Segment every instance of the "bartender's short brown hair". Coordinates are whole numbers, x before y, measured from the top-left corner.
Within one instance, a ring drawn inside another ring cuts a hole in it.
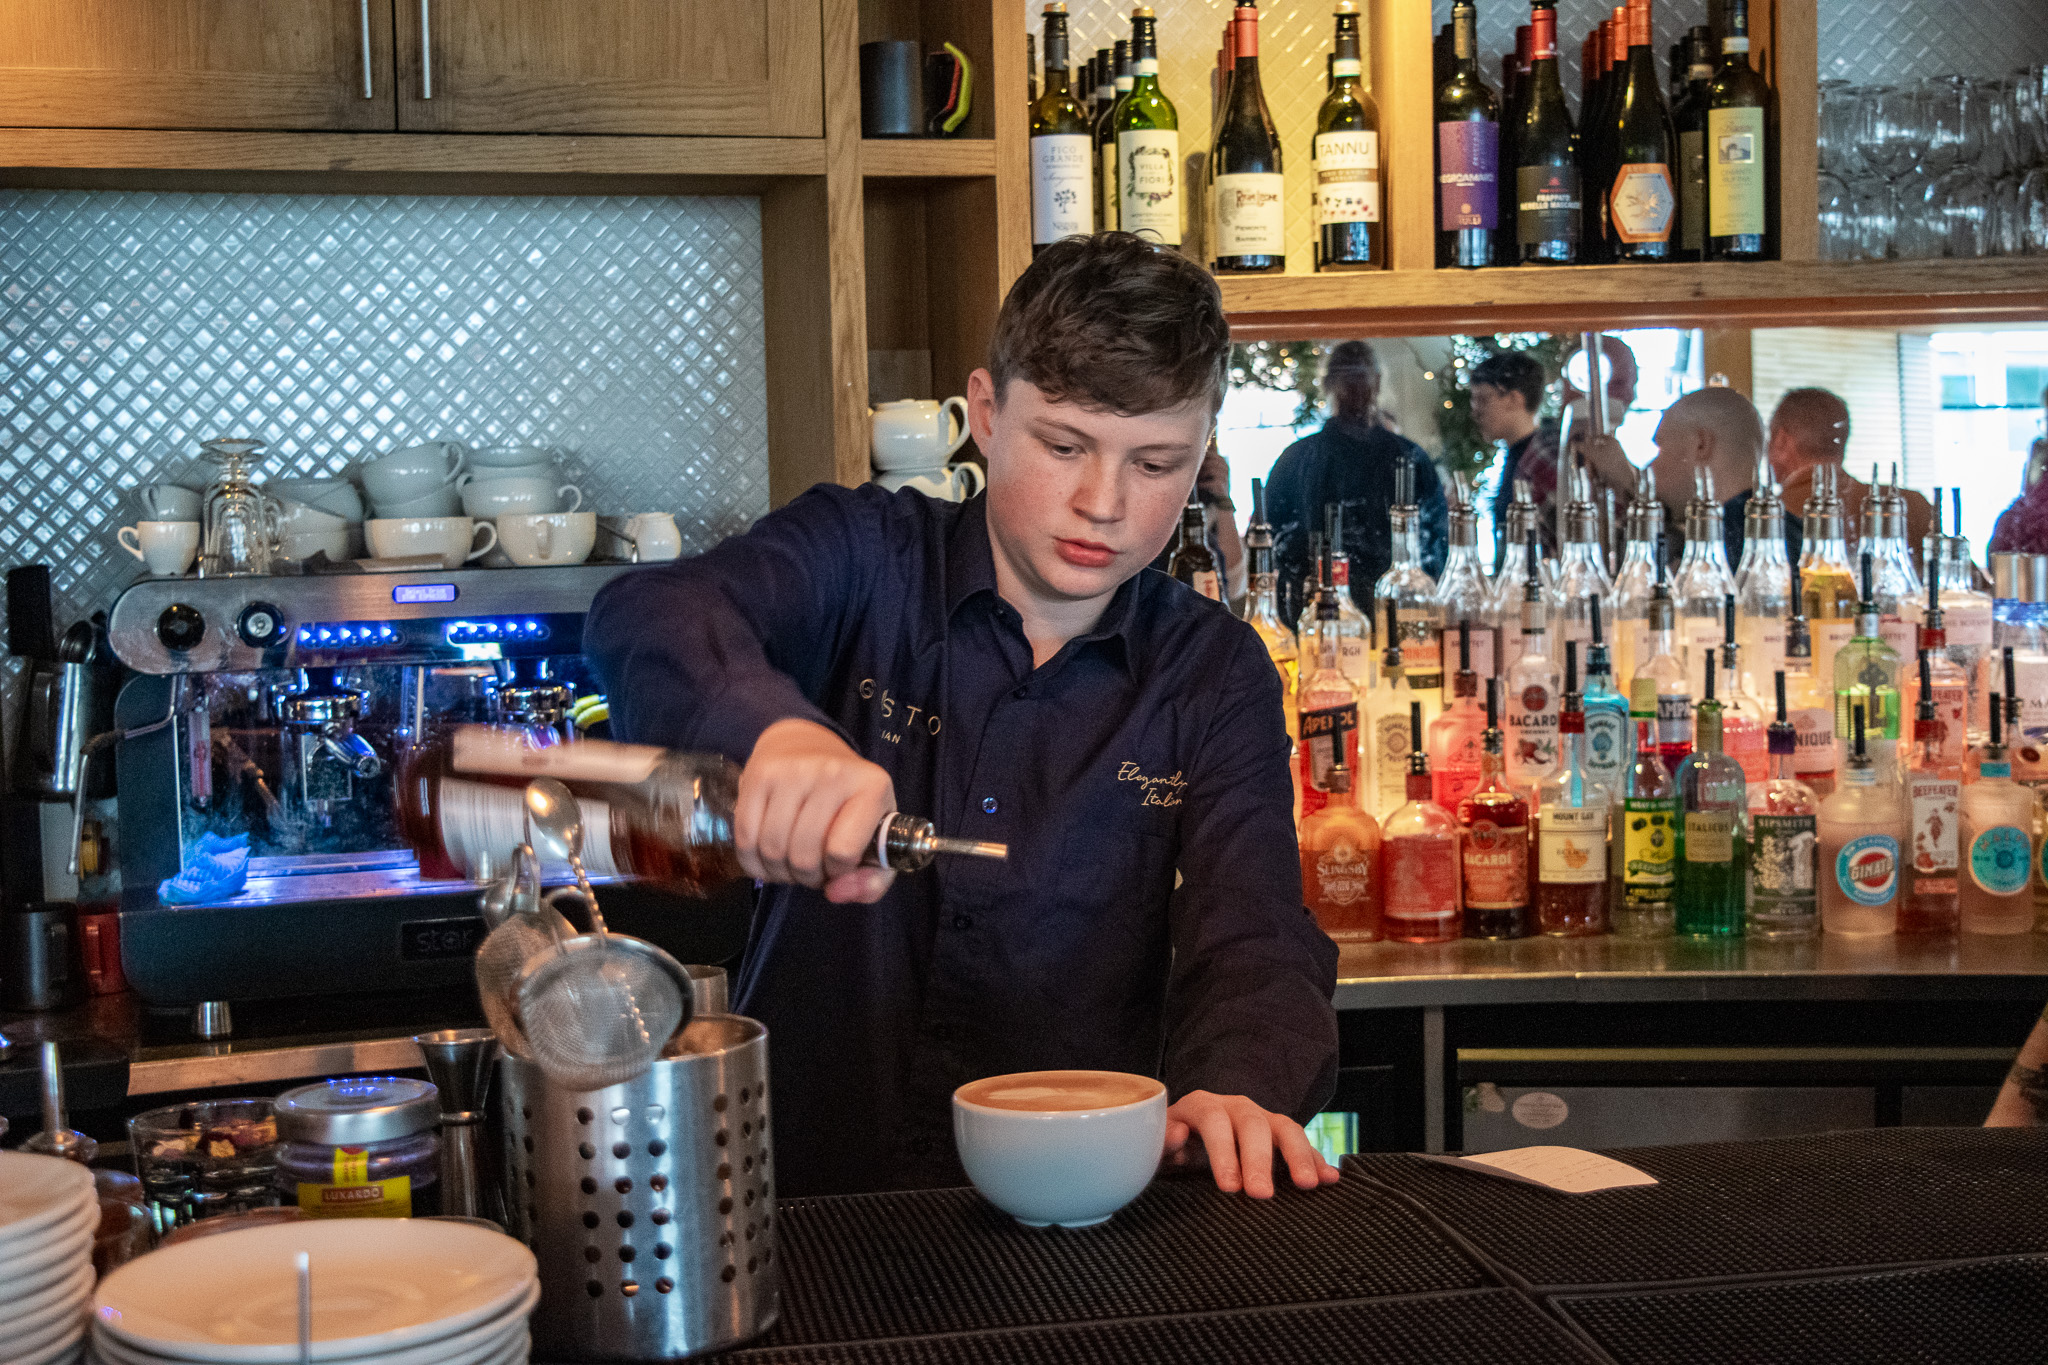
[[[1177,252],[1125,232],[1066,238],[1047,247],[1013,285],[998,314],[988,365],[999,404],[1013,379],[1024,379],[1052,399],[1127,416],[1172,409],[1192,400],[1205,400],[1213,414],[1222,404],[1230,357],[1229,329],[1217,284],[1210,273]]]

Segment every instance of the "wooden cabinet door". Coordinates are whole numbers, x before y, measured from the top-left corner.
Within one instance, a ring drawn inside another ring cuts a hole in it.
[[[395,126],[391,0],[7,0],[0,30],[0,126],[216,129],[390,130]]]
[[[410,131],[817,137],[823,133],[821,0],[397,0],[400,128]]]

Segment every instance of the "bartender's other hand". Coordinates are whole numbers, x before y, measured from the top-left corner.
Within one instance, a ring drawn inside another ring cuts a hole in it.
[[[897,808],[889,772],[856,754],[835,732],[814,722],[793,718],[776,722],[763,730],[741,774],[734,818],[735,849],[744,872],[763,881],[796,884],[822,890],[834,902],[875,902],[888,890],[895,874],[860,864],[882,820]]]
[[[1228,1194],[1239,1190],[1260,1200],[1274,1196],[1273,1165],[1276,1148],[1297,1188],[1308,1190],[1338,1182],[1340,1175],[1309,1143],[1303,1127],[1284,1115],[1266,1111],[1246,1096],[1220,1096],[1204,1091],[1191,1091],[1168,1108],[1164,1154],[1170,1163],[1184,1158],[1190,1136],[1200,1136],[1217,1187]]]

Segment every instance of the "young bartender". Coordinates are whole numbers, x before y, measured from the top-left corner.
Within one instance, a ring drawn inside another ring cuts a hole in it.
[[[765,883],[736,986],[735,1007],[770,1030],[778,1193],[793,1195],[965,1184],[951,1141],[950,1092],[976,1077],[1035,1069],[1107,1069],[1161,1076],[1169,1088],[1168,1156],[1187,1156],[1197,1135],[1220,1188],[1270,1197],[1275,1151],[1303,1189],[1337,1180],[1300,1128],[1333,1093],[1335,950],[1302,906],[1280,681],[1253,629],[1148,565],[1177,528],[1223,396],[1230,335],[1210,274],[1179,255],[1115,232],[1049,246],[1016,283],[1000,311],[988,364],[968,381],[971,431],[988,464],[987,493],[957,506],[913,492],[820,485],[699,558],[622,576],[597,597],[584,644],[609,692],[615,731],[634,741],[725,753],[744,764],[734,828],[744,868]],[[1008,860],[950,859],[902,879],[859,863],[880,821],[897,809],[930,817],[943,833],[1008,843]]]

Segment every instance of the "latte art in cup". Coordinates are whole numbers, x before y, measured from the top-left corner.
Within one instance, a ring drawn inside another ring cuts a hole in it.
[[[1071,1112],[1110,1109],[1147,1100],[1164,1090],[1156,1079],[1126,1073],[1076,1070],[1017,1073],[983,1079],[961,1087],[956,1094],[965,1103],[995,1109],[1030,1112]]]

